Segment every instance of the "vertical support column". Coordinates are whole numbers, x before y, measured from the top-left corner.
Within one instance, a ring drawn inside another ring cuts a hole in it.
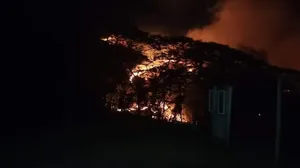
[[[282,120],[281,122],[282,114],[282,102],[281,98],[282,94],[282,80],[281,73],[277,78],[277,95],[276,118],[276,131],[275,148],[275,162],[277,166],[279,163],[280,155],[280,151],[281,133],[281,126]]]
[[[217,104],[218,100],[218,88],[215,86],[213,89],[213,109],[212,113],[213,115],[216,114],[218,106],[218,102]]]
[[[226,95],[226,100],[227,98],[226,104],[227,106],[226,107],[227,123],[227,145],[230,145],[230,136],[231,120],[232,104],[232,94],[233,88],[234,87],[230,86],[228,88],[228,95]]]

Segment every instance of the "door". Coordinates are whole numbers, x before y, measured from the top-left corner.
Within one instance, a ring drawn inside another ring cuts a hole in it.
[[[230,87],[219,89],[216,86],[215,88],[209,91],[209,110],[211,115],[212,133],[213,137],[214,137],[223,141],[227,143],[229,143],[230,128],[231,110],[231,102],[232,88]]]

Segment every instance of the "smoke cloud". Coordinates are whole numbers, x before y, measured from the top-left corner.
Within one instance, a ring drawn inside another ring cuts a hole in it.
[[[221,43],[235,48],[239,48],[239,46],[248,46],[260,50],[262,49],[266,51],[268,55],[268,59],[270,63],[281,67],[291,68],[300,70],[300,21],[298,12],[299,10],[294,2],[285,0],[266,0],[262,1],[254,0],[223,0],[221,6],[221,10],[215,14],[216,21],[203,28],[193,28],[188,31],[187,36],[197,40]]]
[[[134,22],[138,25],[141,30],[153,33],[153,34],[174,35],[180,35],[184,36],[190,28],[196,27],[201,28],[206,25],[211,24],[213,20],[214,14],[218,9],[216,5],[219,0],[141,0],[136,4],[135,11],[133,17],[135,21]]]

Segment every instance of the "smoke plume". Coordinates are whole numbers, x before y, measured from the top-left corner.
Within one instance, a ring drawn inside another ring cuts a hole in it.
[[[216,21],[212,24],[208,25],[203,28],[193,28],[188,31],[187,36],[197,40],[210,41],[228,45],[235,48],[239,48],[239,46],[248,46],[260,50],[264,50],[267,52],[269,63],[282,67],[292,68],[300,70],[300,22],[298,11],[295,3],[291,1],[277,0],[266,0],[262,1],[254,0],[224,0],[222,3],[221,10],[215,14]]]
[[[141,30],[149,32],[153,34],[174,35],[180,35],[184,36],[190,28],[196,27],[201,28],[204,26],[212,23],[214,14],[218,9],[216,4],[220,0],[141,0],[136,4],[135,11],[133,17],[135,21],[134,22],[138,25]]]

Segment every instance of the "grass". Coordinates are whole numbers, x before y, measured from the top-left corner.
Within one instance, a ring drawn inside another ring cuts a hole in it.
[[[265,167],[266,163],[253,159],[242,153],[236,153],[221,145],[213,144],[209,137],[203,134],[194,127],[189,125],[177,125],[129,115],[118,114],[116,115],[111,115],[100,122],[93,122],[88,125],[69,128],[59,133],[54,131],[43,136],[40,136],[38,145],[33,145],[29,153],[21,153],[19,165],[22,167],[26,164],[32,167],[51,167],[60,168],[73,167],[71,168],[88,167],[106,167],[111,168],[118,167],[122,168],[127,167],[184,167],[254,167]]]

